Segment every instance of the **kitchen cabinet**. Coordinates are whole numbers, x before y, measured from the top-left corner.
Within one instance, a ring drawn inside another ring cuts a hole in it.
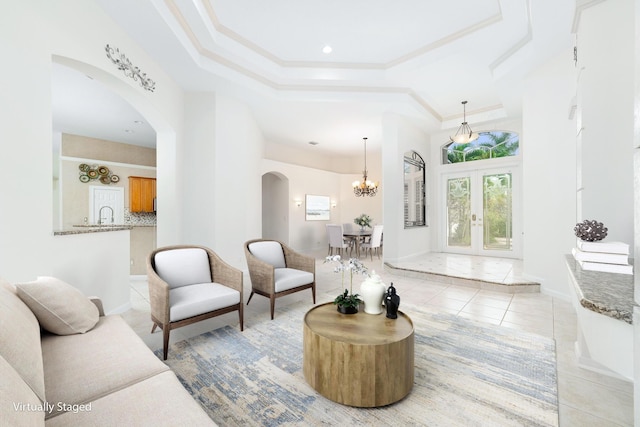
[[[154,203],[156,196],[156,178],[129,176],[129,204],[130,212],[154,212]]]

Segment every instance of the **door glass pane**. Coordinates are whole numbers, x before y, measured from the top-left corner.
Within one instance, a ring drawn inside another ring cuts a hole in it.
[[[512,250],[512,178],[511,173],[488,175],[483,176],[483,248],[490,250]]]
[[[470,222],[471,210],[470,177],[457,178],[448,179],[447,184],[447,238],[448,246],[467,247],[471,246]]]

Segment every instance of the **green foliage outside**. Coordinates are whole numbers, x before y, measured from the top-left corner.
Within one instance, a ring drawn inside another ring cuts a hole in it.
[[[445,147],[447,163],[456,163],[495,158],[513,156],[519,153],[519,139],[517,134],[509,132],[482,132],[477,140],[470,143],[462,144],[452,143]]]

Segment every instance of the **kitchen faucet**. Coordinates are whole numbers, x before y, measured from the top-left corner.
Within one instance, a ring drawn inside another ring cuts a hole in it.
[[[111,223],[115,222],[114,221],[114,211],[112,207],[104,205],[106,206],[102,206],[99,211],[99,215],[98,224],[101,225],[102,223],[102,210],[106,208],[108,208],[111,212]]]

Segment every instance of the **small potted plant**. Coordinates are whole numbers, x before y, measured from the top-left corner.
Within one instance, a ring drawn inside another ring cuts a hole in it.
[[[358,258],[350,258],[347,263],[341,259],[340,255],[336,255],[334,256],[327,256],[324,262],[337,262],[338,266],[333,271],[342,273],[342,284],[344,289],[344,279],[345,271],[349,271],[350,277],[350,285],[349,290],[345,288],[343,293],[337,296],[333,302],[337,306],[337,310],[341,313],[346,314],[354,314],[358,312],[358,307],[362,301],[357,294],[352,293],[353,274],[362,274],[368,276],[368,269]]]
[[[365,227],[371,227],[373,221],[371,217],[364,213],[354,219],[354,223],[360,226],[361,230],[363,232]]]

